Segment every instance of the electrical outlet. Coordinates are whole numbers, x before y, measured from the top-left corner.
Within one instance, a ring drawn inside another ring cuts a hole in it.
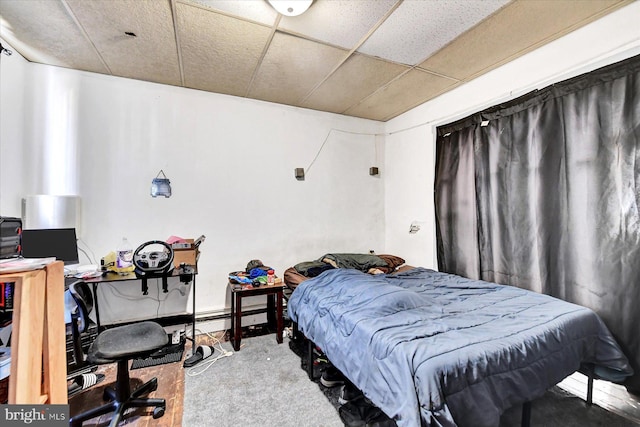
[[[172,334],[172,344],[179,344],[180,342],[180,330],[174,330]]]

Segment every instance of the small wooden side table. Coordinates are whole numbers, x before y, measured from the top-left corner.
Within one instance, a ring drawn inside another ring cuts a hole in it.
[[[272,285],[265,285],[258,287],[254,287],[250,285],[240,285],[240,287],[230,282],[227,284],[231,294],[231,328],[230,335],[234,350],[239,352],[242,335],[241,325],[242,309],[242,298],[263,295],[267,295],[267,320],[270,327],[276,326],[276,339],[278,344],[283,343],[283,292],[284,284],[280,283]]]

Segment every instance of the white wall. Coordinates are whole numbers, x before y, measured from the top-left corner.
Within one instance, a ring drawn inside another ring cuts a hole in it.
[[[24,138],[24,102],[25,74],[28,67],[28,62],[13,50],[9,44],[0,39],[4,47],[14,52],[12,56],[0,55],[0,216],[21,217],[20,202],[22,195],[22,179],[24,158],[26,154],[22,142]]]
[[[217,313],[229,306],[225,290],[227,273],[243,268],[250,259],[259,258],[280,272],[299,261],[313,259],[329,251],[362,252],[372,250],[400,255],[410,264],[436,267],[433,191],[435,127],[558,80],[640,53],[639,1],[384,124],[376,122],[209,93],[27,63],[16,54],[0,59],[0,214],[20,216],[20,198],[30,193],[79,194],[82,200],[81,245],[98,259],[115,248],[124,235],[134,244],[175,235],[186,237],[208,236],[202,247],[198,279],[198,313]],[[171,287],[172,293],[158,296],[157,284],[151,283],[150,298],[141,300],[138,284],[104,288],[105,298],[102,313],[114,321],[178,311],[189,302]],[[154,199],[149,196],[149,185],[161,168],[171,180],[174,193],[171,199]],[[293,168],[309,166],[328,135],[327,142],[303,182],[295,181]],[[423,221],[419,233],[408,234],[411,221]],[[380,166],[380,177],[368,176],[369,166]],[[331,132],[332,127],[355,133]],[[373,137],[374,133],[386,133],[386,137]]]
[[[386,159],[385,198],[385,247],[387,252],[401,254],[410,264],[437,268],[433,190],[434,179],[436,127],[456,120],[488,107],[524,94],[536,88],[542,88],[554,82],[560,81],[624,59],[640,53],[640,2],[635,2],[615,12],[570,34],[484,75],[460,87],[418,107],[386,123],[385,153]],[[408,234],[409,226],[412,220],[426,221],[417,234]]]
[[[250,259],[259,259],[280,273],[297,262],[315,259],[327,252],[361,252],[384,250],[384,187],[382,178],[369,176],[368,169],[375,164],[376,151],[383,153],[383,139],[373,136],[383,130],[383,123],[216,94],[29,63],[23,81],[2,58],[2,107],[22,100],[15,87],[24,87],[24,106],[2,111],[2,171],[11,169],[17,178],[1,182],[3,196],[0,212],[20,215],[19,199],[28,194],[78,194],[81,198],[81,246],[95,254],[95,261],[116,248],[124,235],[135,246],[148,240],[205,235],[197,279],[197,312],[217,313],[229,306],[226,288],[228,272],[244,269]],[[126,320],[151,314],[179,312],[188,302],[175,291],[169,294],[169,301],[158,303],[157,284],[151,283],[150,297],[140,301],[140,285],[130,284],[102,287],[106,300],[100,307],[104,321]],[[149,194],[151,181],[162,169],[172,183],[173,197],[153,199]],[[305,182],[294,179],[295,167],[308,169]],[[308,168],[326,139],[326,143],[312,167]],[[354,133],[330,131],[336,128]],[[22,160],[18,146],[26,155]]]

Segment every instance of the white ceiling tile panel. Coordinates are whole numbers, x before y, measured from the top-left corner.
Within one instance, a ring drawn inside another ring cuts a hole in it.
[[[76,69],[101,73],[108,73],[107,69],[100,60],[98,55],[73,20],[62,3],[58,0],[34,0],[26,2],[22,0],[1,0],[0,5],[0,21],[2,25],[0,29],[0,36],[13,46],[17,50],[29,61]]]
[[[347,114],[362,117],[385,121],[403,111],[407,110],[437,96],[446,90],[460,84],[453,80],[437,76],[420,70],[414,69],[404,75],[355,106],[346,111]]]
[[[262,25],[253,23],[183,4],[177,4],[178,29],[182,55],[185,83],[187,87],[240,96],[245,96],[252,76],[270,36],[270,28]]]
[[[398,0],[385,0],[369,1],[364,8],[361,0],[316,0],[304,14],[294,17],[283,17],[278,28],[290,31],[337,46],[351,50],[367,33],[393,6]]]
[[[278,13],[268,4],[266,0],[176,0],[185,3],[195,3],[239,17],[271,26],[275,21]]]
[[[450,42],[462,32],[467,30],[475,25],[509,2],[509,0],[405,0],[380,27],[357,51],[400,63],[415,65]]]
[[[149,81],[180,85],[180,54],[185,87],[385,121],[417,105],[621,8],[637,14],[638,0],[404,0],[315,0],[307,12],[297,17],[282,17],[264,0],[0,0],[0,35],[17,53],[34,62]],[[356,54],[349,55],[360,42],[364,43]],[[126,37],[124,31],[133,31],[138,37]]]
[[[535,1],[520,1],[511,3],[469,31],[459,36],[444,49],[436,53],[419,65],[422,68],[459,79],[469,79],[496,67],[541,45],[542,41],[548,42],[565,34],[577,25],[581,25],[599,15],[604,7],[613,6],[618,2],[614,0],[581,1],[577,8],[575,0],[537,0]]]
[[[345,59],[348,51],[282,33],[276,33],[259,69],[252,87],[249,93],[249,97],[292,105],[298,105],[316,85],[320,83],[331,71],[334,67]]]
[[[316,89],[302,105],[309,108],[338,113],[343,112],[377,90],[377,89],[409,69],[405,66],[384,61],[359,54],[354,54],[341,67]]]
[[[133,2],[126,0],[66,0],[73,13],[82,24],[100,54],[113,74],[127,78],[142,79],[158,83],[177,85],[181,83],[171,8],[168,1],[141,1]],[[125,32],[135,33],[135,37],[126,35]]]

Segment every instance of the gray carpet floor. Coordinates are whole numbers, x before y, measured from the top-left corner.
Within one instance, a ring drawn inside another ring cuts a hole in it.
[[[221,354],[218,350],[208,359],[186,371],[183,427],[223,426],[304,427],[343,427],[337,409],[338,387],[328,389],[309,379],[301,363],[304,346],[297,345],[287,339],[280,345],[276,344],[274,334],[242,339],[242,349],[229,357],[222,357],[205,370],[210,360]],[[638,425],[595,405],[588,407],[583,400],[564,391],[558,387],[553,387],[542,397],[532,402],[531,427],[632,427]],[[499,427],[518,427],[521,421],[521,408],[514,407],[503,414]],[[232,352],[230,343],[224,342],[223,348]],[[198,375],[191,375],[198,371],[204,371]],[[320,374],[316,368],[316,378]]]
[[[343,425],[335,408],[326,398],[316,383],[310,381],[307,375],[300,367],[300,358],[290,350],[287,338],[283,344],[277,345],[274,334],[243,339],[241,350],[228,357],[220,358],[201,374],[192,376],[192,374],[204,369],[209,361],[221,354],[218,350],[211,356],[192,368],[185,371],[185,389],[183,427],[226,427],[280,426],[285,427],[342,427]],[[230,343],[226,342],[221,345],[228,351],[233,351]]]

